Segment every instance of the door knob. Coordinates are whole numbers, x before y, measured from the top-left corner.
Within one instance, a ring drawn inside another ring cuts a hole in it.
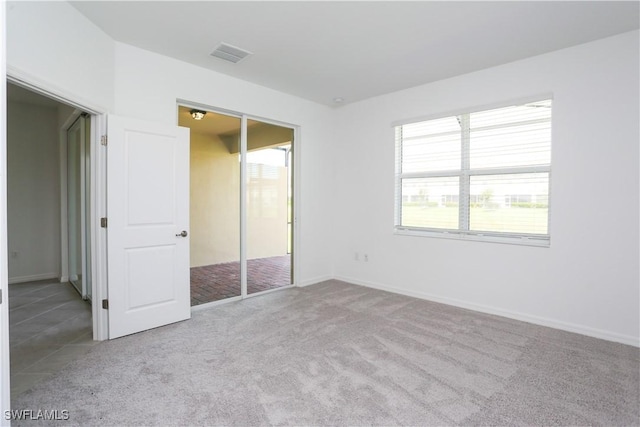
[[[188,233],[186,230],[184,230],[180,233],[175,235],[177,236],[175,237],[187,237]]]

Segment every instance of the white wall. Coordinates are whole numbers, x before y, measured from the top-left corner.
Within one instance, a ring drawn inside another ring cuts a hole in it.
[[[634,32],[349,105],[337,110],[340,152],[336,157],[335,213],[335,275],[346,280],[518,318],[638,345],[639,317],[639,33]],[[544,248],[394,235],[394,140],[391,122],[497,103],[544,93],[553,93],[553,126],[550,231],[552,247]],[[354,261],[355,251],[369,254],[369,262]]]
[[[7,55],[8,75],[27,79],[31,83],[43,83],[55,93],[66,95],[72,94],[75,100],[87,106],[99,108],[107,112],[112,108],[114,99],[113,83],[114,61],[114,42],[107,35],[66,2],[50,1],[20,2],[12,1],[7,3]]]
[[[333,148],[333,110],[327,107],[169,58],[116,42],[116,66],[115,79],[116,101],[115,112],[119,115],[177,124],[177,111],[176,100],[180,99],[228,110],[300,126],[302,138],[294,143],[301,156],[299,165],[301,176],[296,185],[300,190],[299,234],[301,246],[295,249],[300,256],[296,271],[298,275],[298,284],[308,284],[332,277],[331,260],[333,245],[327,237],[331,233],[332,227],[330,212],[333,206],[332,186],[326,184],[333,175],[333,163],[335,159]]]
[[[58,110],[54,107],[45,107],[28,104],[9,102],[7,118],[8,222],[9,282],[17,282],[60,276],[60,187]]]

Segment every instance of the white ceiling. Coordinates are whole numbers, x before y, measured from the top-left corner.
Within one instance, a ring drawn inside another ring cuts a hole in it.
[[[620,2],[569,1],[455,2],[434,1],[410,2],[383,1],[375,2],[320,2],[116,1],[82,1],[70,3],[115,40],[178,59],[222,73],[327,105],[335,105],[333,98],[341,97],[348,103],[587,42],[640,28],[640,3],[636,1]],[[254,54],[236,65],[208,55],[221,41],[250,51]]]

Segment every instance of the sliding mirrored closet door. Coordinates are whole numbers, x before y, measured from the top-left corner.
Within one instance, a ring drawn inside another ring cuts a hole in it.
[[[90,117],[81,115],[67,131],[67,194],[68,258],[69,280],[84,299],[91,299],[90,243],[89,223],[86,218],[89,218],[90,184]]]

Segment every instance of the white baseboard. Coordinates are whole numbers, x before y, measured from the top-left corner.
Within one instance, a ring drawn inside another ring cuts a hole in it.
[[[334,279],[354,284],[413,297],[484,313],[500,316],[538,325],[580,334],[609,341],[640,347],[640,337],[631,336],[575,324],[523,313],[516,312],[479,304],[471,303],[456,299],[445,297],[441,297],[431,294],[423,292],[410,291],[377,283],[365,281],[343,276],[339,276]]]
[[[241,296],[237,296],[235,297],[231,297],[216,301],[214,301],[202,304],[191,306],[191,311],[192,313],[207,309],[224,304],[236,301],[242,301],[242,297]]]
[[[334,279],[334,277],[332,276],[327,275],[325,276],[320,276],[302,281],[300,281],[295,285],[298,287],[304,287],[312,285],[323,282],[325,281]]]
[[[21,283],[49,279],[58,279],[59,275],[58,273],[44,273],[42,274],[33,275],[25,276],[20,276],[12,277],[8,278],[8,283],[11,284]]]

